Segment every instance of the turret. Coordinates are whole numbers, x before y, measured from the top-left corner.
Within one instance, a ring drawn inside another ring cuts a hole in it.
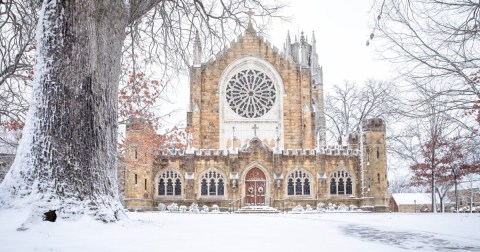
[[[363,138],[362,146],[363,150],[363,155],[362,159],[363,165],[362,176],[363,190],[364,206],[373,206],[373,211],[380,212],[388,211],[388,195],[387,167],[386,144],[386,131],[385,122],[379,118],[370,119],[364,120],[362,124]]]

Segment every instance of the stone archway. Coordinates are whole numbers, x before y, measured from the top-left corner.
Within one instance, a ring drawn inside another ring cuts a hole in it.
[[[262,206],[266,205],[266,178],[265,174],[262,170],[257,167],[253,167],[245,176],[245,206]]]

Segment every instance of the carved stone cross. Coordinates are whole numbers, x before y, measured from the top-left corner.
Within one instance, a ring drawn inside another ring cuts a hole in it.
[[[254,131],[254,135],[256,138],[257,135],[256,130],[259,129],[256,125],[255,123],[254,126],[252,128]]]
[[[254,12],[250,9],[247,13],[247,14],[249,17],[249,23],[251,23],[252,15],[254,15]]]

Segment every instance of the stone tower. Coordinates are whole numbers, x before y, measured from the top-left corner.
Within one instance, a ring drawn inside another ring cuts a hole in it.
[[[302,31],[299,42],[295,36],[295,42],[291,43],[290,35],[288,31],[284,49],[285,55],[291,59],[302,68],[310,68],[311,92],[312,99],[311,104],[313,116],[314,131],[313,134],[317,142],[315,144],[318,148],[326,145],[326,122],[324,112],[323,78],[323,71],[318,62],[318,55],[316,51],[316,38],[314,32],[312,32],[312,37],[311,44],[309,44]]]
[[[386,142],[386,128],[385,123],[382,119],[376,118],[364,120],[362,124],[363,136],[363,158],[362,191],[364,199],[363,205],[373,207],[373,211],[378,212],[388,211],[388,192],[387,169]]]
[[[155,132],[151,125],[143,120],[139,119],[132,119],[127,125],[126,130],[125,151],[124,155],[125,169],[123,173],[125,184],[124,200],[131,202],[130,205],[135,206],[135,204],[142,205],[144,200],[152,197],[154,190],[152,179],[154,154],[153,149],[153,143]]]

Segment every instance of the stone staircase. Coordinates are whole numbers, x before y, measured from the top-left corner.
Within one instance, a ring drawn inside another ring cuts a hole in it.
[[[236,211],[235,212],[235,213],[244,214],[277,214],[281,212],[277,209],[272,207],[266,206],[245,206],[240,209]]]

